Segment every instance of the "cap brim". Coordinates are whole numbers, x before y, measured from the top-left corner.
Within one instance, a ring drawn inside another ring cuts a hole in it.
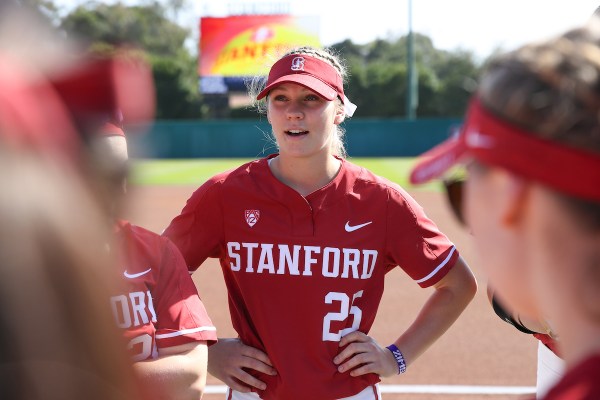
[[[410,174],[409,180],[411,184],[420,184],[425,183],[433,179],[438,178],[448,171],[451,167],[459,162],[467,152],[467,147],[464,141],[464,134],[457,137],[453,137],[434,147],[421,155],[412,170]]]
[[[338,95],[337,91],[319,79],[310,75],[302,74],[291,74],[289,75],[283,76],[266,86],[257,96],[257,100],[264,98],[275,87],[284,83],[295,83],[303,86],[315,92],[320,96],[330,101],[335,99]]]

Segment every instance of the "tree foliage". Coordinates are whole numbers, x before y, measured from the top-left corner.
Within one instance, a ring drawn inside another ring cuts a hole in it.
[[[99,2],[90,2],[76,8],[63,19],[61,26],[67,32],[75,37],[113,44],[130,43],[138,46],[155,56],[174,56],[182,49],[189,32],[175,23],[164,17],[165,11],[162,5],[156,2],[141,6],[128,6],[118,3],[110,5]]]
[[[355,117],[405,117],[408,67],[407,37],[403,36],[395,40],[385,40],[379,39],[364,45],[357,45],[348,40],[335,44],[330,47],[346,61],[349,72],[347,87],[348,96],[358,107]],[[418,74],[418,89],[419,105],[417,111],[418,117],[458,117],[463,115],[469,98],[474,88],[481,69],[471,53],[462,51],[452,52],[435,49],[430,38],[416,33],[415,42],[415,61]]]
[[[164,16],[168,13],[159,2],[150,2],[143,5],[128,6],[118,3],[110,5],[99,2],[88,2],[76,8],[63,18],[60,27],[76,40],[86,42],[90,48],[102,48],[126,45],[135,46],[145,51],[152,66],[157,98],[157,118],[164,119],[197,118],[202,117],[201,98],[197,88],[196,61],[185,48],[184,44],[190,32]],[[179,8],[181,2],[175,2]]]
[[[119,3],[109,5],[99,1],[90,1],[74,9],[60,21],[60,27],[70,36],[89,42],[92,47],[99,48],[115,46],[125,43],[134,44],[145,51],[152,65],[157,93],[157,117],[162,119],[201,118],[205,115],[201,95],[198,91],[196,65],[197,60],[185,47],[184,42],[190,38],[191,32],[174,22],[174,17],[182,11],[188,0],[145,0],[138,5],[130,6]],[[358,107],[355,117],[401,118],[405,116],[408,71],[407,36],[395,38],[380,39],[361,45],[345,40],[330,47],[345,60],[349,72],[346,93]],[[476,62],[473,54],[466,51],[448,51],[436,49],[429,37],[416,33],[415,38],[415,59],[418,78],[418,117],[458,117],[463,115],[469,98],[474,89],[482,67]],[[34,5],[44,13],[52,13],[56,8],[51,0],[24,0]],[[248,113],[243,110],[233,110],[225,114],[231,117],[247,117]]]

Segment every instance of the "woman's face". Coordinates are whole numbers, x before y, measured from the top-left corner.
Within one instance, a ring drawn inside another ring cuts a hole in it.
[[[332,136],[335,135],[335,126],[341,123],[344,117],[343,112],[338,109],[336,101],[329,101],[303,86],[292,83],[284,83],[271,90],[268,97],[268,118],[278,145],[280,154],[285,156],[306,157],[322,153],[331,153]]]
[[[530,283],[531,279],[527,256],[527,238],[519,219],[518,206],[522,205],[518,185],[510,174],[500,169],[489,167],[473,162],[468,167],[468,179],[465,186],[463,211],[477,248],[480,263],[489,280],[502,302],[513,310],[518,310],[520,314],[535,317],[540,313],[534,305]]]

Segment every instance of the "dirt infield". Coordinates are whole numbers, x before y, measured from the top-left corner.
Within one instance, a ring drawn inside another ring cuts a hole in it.
[[[448,211],[441,194],[429,192],[413,192],[413,196],[425,209],[427,213],[454,242],[462,255],[472,268],[479,282],[479,291],[474,300],[454,326],[400,377],[384,379],[382,383],[392,385],[426,385],[509,386],[535,386],[536,353],[537,343],[534,338],[520,333],[496,317],[489,304],[485,292],[486,280],[480,269],[468,234],[458,226]],[[419,309],[431,292],[427,289],[423,290],[410,280],[399,269],[389,274],[381,306],[370,335],[382,344],[390,344],[415,317]],[[154,187],[131,187],[132,200],[128,218],[135,223],[160,233],[173,217],[178,214],[195,187],[158,186]],[[222,338],[236,336],[229,321],[226,292],[217,261],[210,260],[193,275],[202,298]],[[526,395],[458,394],[398,394],[386,393],[383,400],[459,400],[515,400],[531,397]],[[209,400],[224,399],[224,394],[206,394],[203,398]],[[208,385],[223,385],[220,381],[209,375]]]

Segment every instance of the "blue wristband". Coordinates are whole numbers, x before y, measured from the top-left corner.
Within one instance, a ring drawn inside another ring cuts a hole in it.
[[[404,357],[402,353],[394,343],[386,347],[389,351],[390,350],[396,361],[398,366],[398,374],[401,374],[406,372],[406,363]]]

